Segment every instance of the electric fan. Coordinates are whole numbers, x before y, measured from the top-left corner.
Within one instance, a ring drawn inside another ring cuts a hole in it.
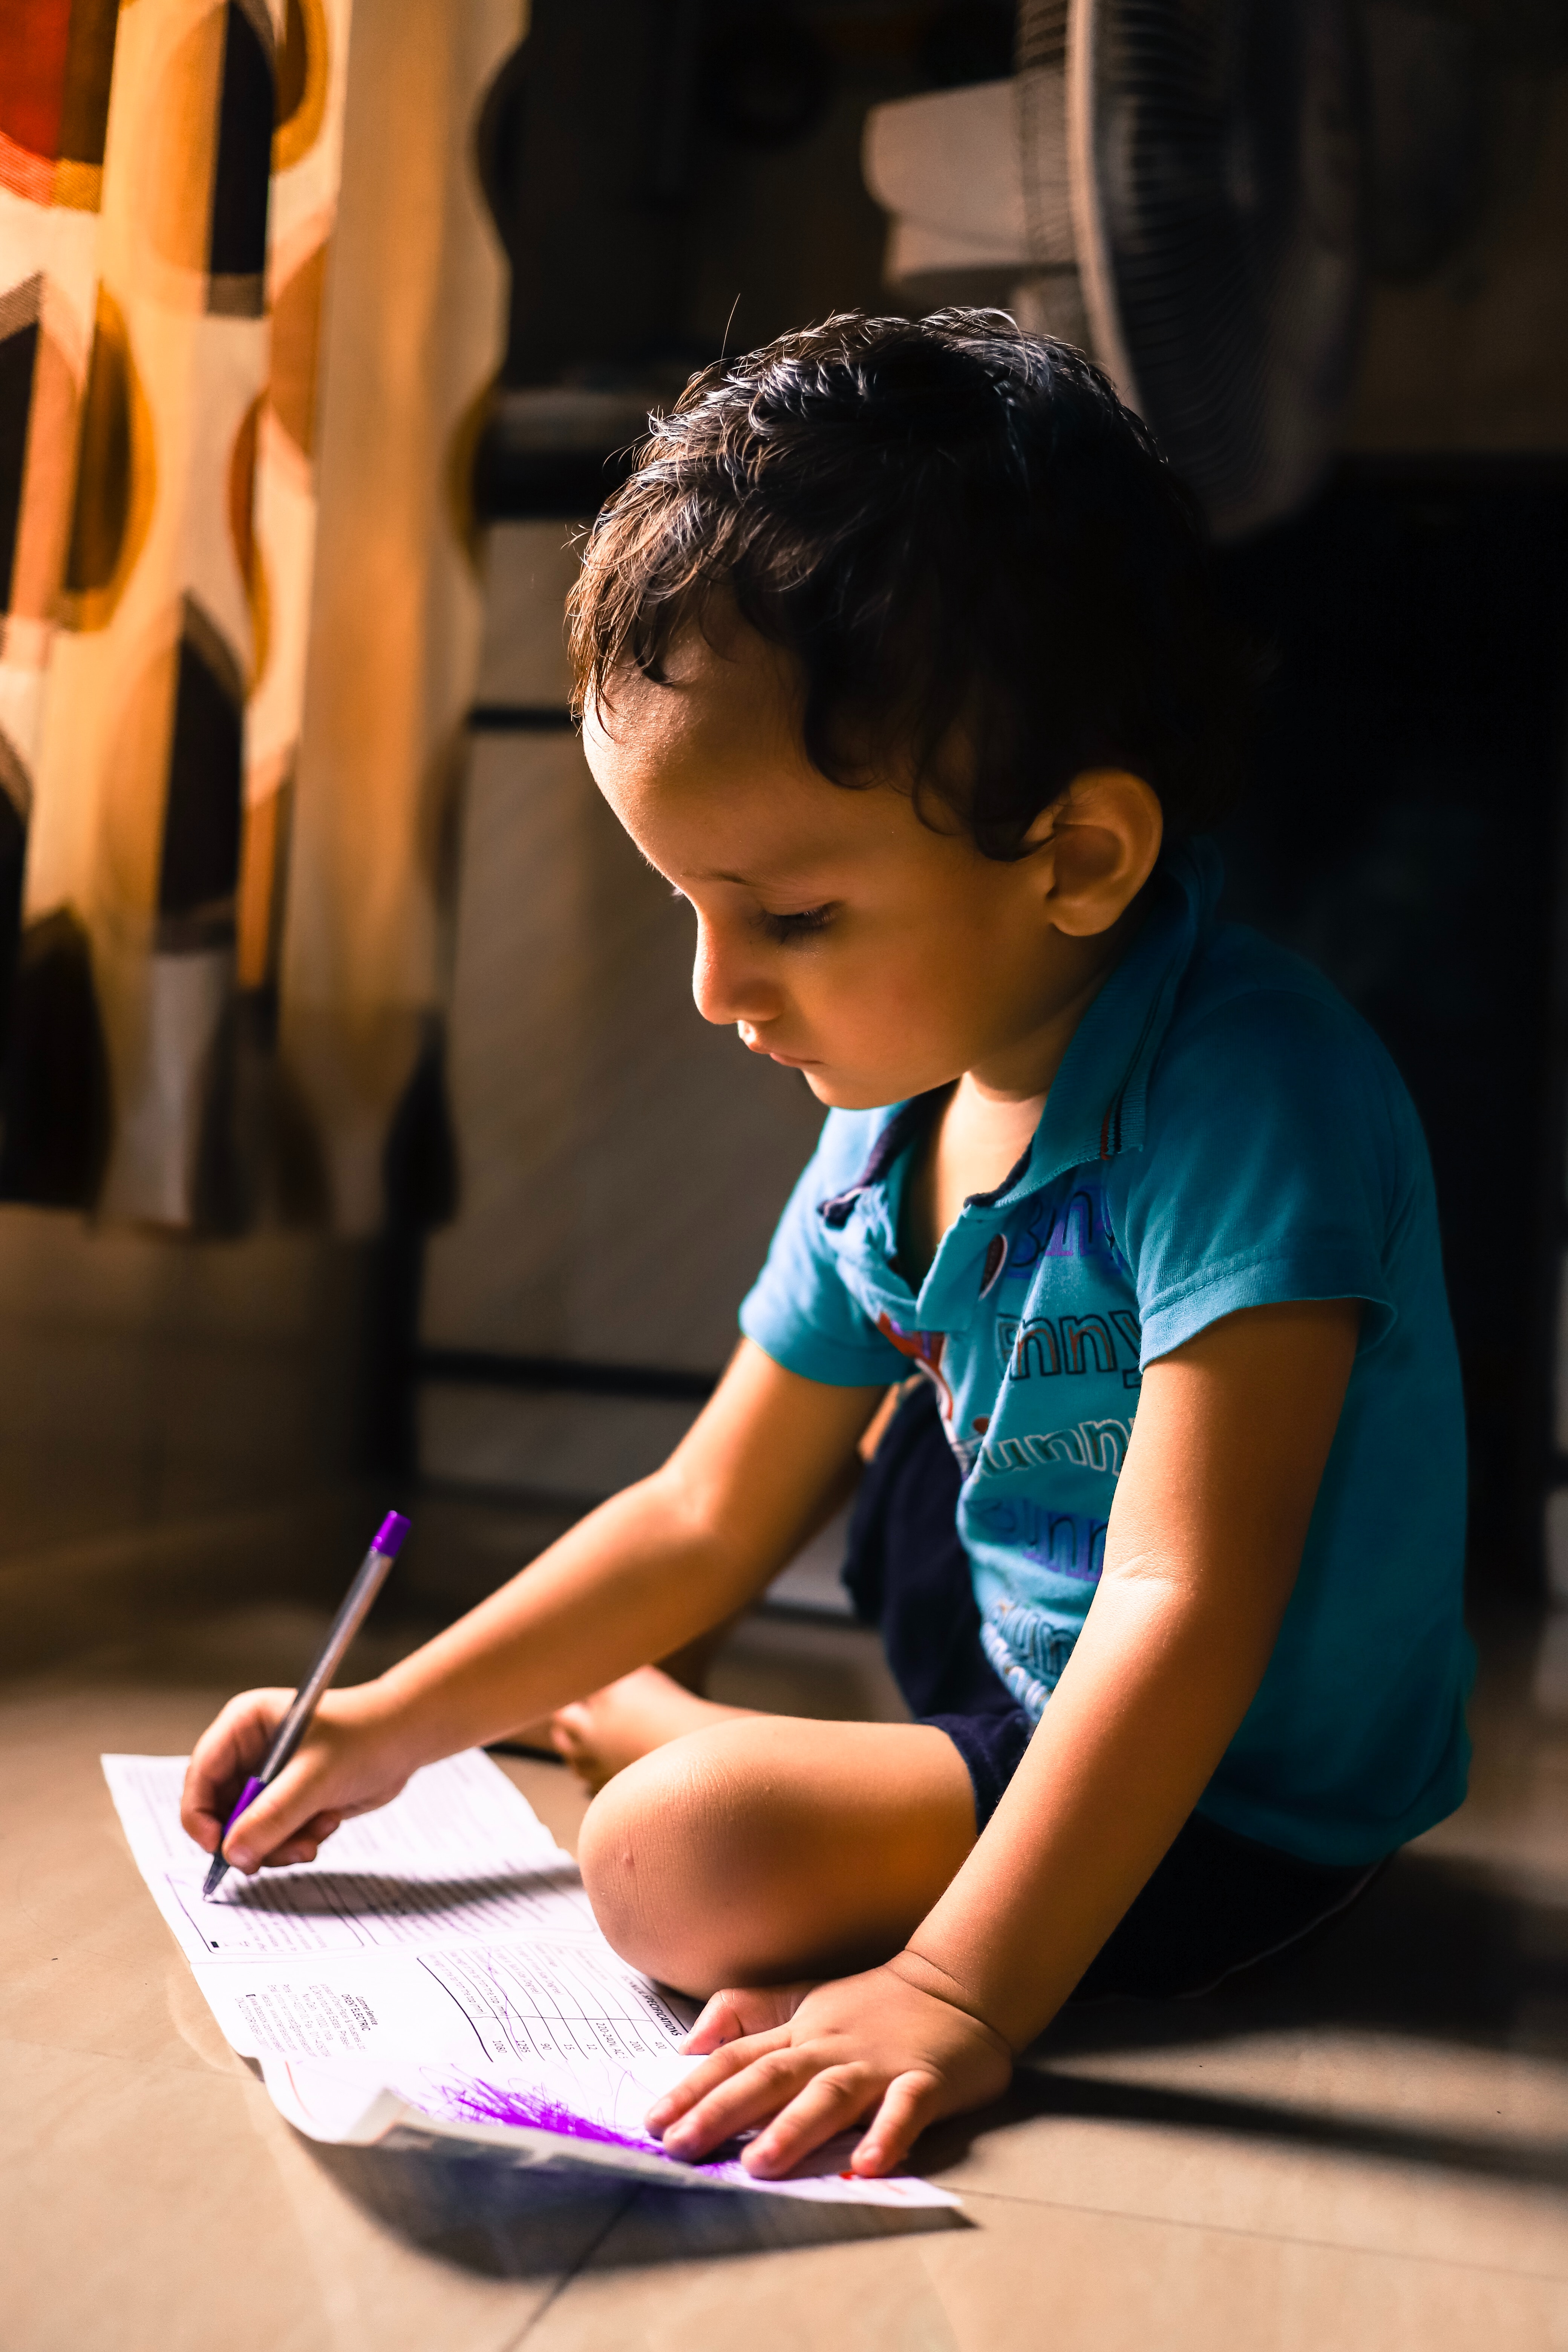
[[[889,277],[915,289],[1012,271],[1011,303],[1022,322],[1088,346],[1204,503],[1217,537],[1238,538],[1292,509],[1310,491],[1331,457],[1354,363],[1363,281],[1363,116],[1357,42],[1347,0],[1023,0],[1016,73],[1007,79],[889,103],[868,115],[864,154],[867,186],[891,216]]]

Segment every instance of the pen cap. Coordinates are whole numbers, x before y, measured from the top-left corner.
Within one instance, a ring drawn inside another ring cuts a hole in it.
[[[386,1517],[373,1540],[372,1549],[392,1559],[397,1557],[410,1527],[409,1518],[393,1510]]]

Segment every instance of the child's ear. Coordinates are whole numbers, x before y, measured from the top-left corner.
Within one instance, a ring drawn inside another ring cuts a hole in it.
[[[1025,839],[1039,858],[1045,888],[1045,910],[1054,928],[1069,936],[1092,937],[1110,928],[1132,902],[1154,868],[1163,838],[1163,814],[1158,796],[1145,780],[1122,769],[1099,769],[1080,772],[1062,796],[1037,818]]]

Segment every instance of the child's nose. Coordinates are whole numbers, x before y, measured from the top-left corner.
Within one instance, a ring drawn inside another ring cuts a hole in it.
[[[746,942],[700,921],[691,989],[698,1010],[707,1022],[728,1027],[740,1021],[758,1023],[772,1019],[779,1010],[779,992],[762,970]]]

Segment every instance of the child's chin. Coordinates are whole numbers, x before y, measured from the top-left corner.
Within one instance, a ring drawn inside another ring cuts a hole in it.
[[[874,1090],[874,1083],[830,1074],[819,1066],[801,1072],[814,1096],[827,1107],[856,1110],[879,1108],[899,1097],[885,1090]]]

